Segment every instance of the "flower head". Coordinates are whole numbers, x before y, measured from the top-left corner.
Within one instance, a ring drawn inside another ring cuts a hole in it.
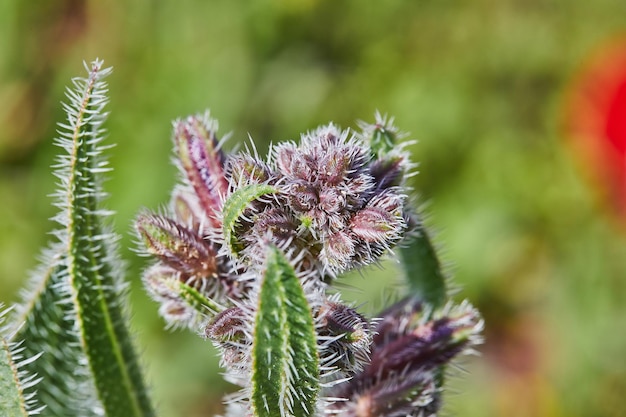
[[[401,135],[390,120],[377,115],[375,124],[360,123],[361,131],[356,133],[330,124],[304,134],[299,143],[288,141],[274,146],[264,160],[255,152],[224,153],[217,137],[217,123],[206,114],[177,121],[174,125],[175,158],[182,174],[182,183],[174,189],[170,206],[163,214],[143,213],[136,218],[136,229],[146,252],[156,260],[144,273],[144,282],[150,294],[161,304],[160,313],[170,324],[198,329],[220,349],[227,379],[243,388],[229,408],[229,416],[254,415],[258,409],[282,415],[312,415],[320,413],[353,417],[434,416],[441,405],[438,378],[442,366],[477,343],[481,322],[476,311],[466,305],[434,312],[425,307],[424,301],[411,296],[383,311],[378,319],[369,319],[341,300],[339,294],[327,295],[328,287],[339,274],[377,262],[420,223],[408,206],[405,180],[414,166],[397,140]]]

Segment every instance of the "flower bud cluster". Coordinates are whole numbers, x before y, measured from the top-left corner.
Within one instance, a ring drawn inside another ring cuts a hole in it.
[[[330,124],[303,135],[299,145],[293,142],[283,142],[273,148],[268,162],[261,162],[250,155],[241,155],[230,160],[228,166],[231,190],[252,183],[268,183],[276,186],[278,190],[274,199],[264,204],[255,204],[241,220],[237,231],[239,239],[244,248],[242,253],[247,260],[257,259],[264,251],[264,246],[259,244],[268,233],[278,247],[288,247],[299,259],[298,269],[315,271],[316,275],[332,277],[356,267],[371,264],[401,240],[407,228],[405,220],[405,196],[400,185],[409,162],[404,154],[398,153],[392,161],[386,161],[373,155],[363,134],[354,134]]]
[[[338,388],[338,396],[348,400],[334,403],[330,407],[333,414],[349,417],[401,416],[416,417],[436,415],[440,405],[439,389],[437,381],[440,377],[441,367],[461,353],[472,353],[475,345],[481,343],[480,334],[483,324],[477,311],[465,303],[455,307],[448,306],[439,312],[433,313],[425,310],[421,301],[413,296],[401,301],[382,313],[380,321],[377,326],[371,349],[370,361],[363,371],[355,374],[353,378]]]
[[[409,298],[384,311],[378,320],[368,319],[340,300],[339,294],[327,295],[327,286],[341,273],[374,263],[409,234],[415,222],[407,204],[405,179],[413,168],[407,155],[395,141],[400,135],[391,122],[377,115],[376,124],[362,124],[358,134],[330,124],[303,135],[299,144],[286,142],[273,146],[267,159],[261,159],[255,152],[225,153],[217,136],[217,123],[206,114],[174,122],[175,160],[182,174],[182,183],[174,189],[170,205],[162,214],[144,213],[138,216],[135,226],[146,253],[156,259],[143,278],[149,293],[161,304],[160,313],[170,325],[199,329],[220,348],[228,380],[243,387],[241,398],[249,398],[251,355],[265,257],[269,246],[280,248],[291,264],[306,297],[315,328],[322,385],[326,387],[319,405],[321,413],[358,417],[435,415],[439,406],[436,379],[440,367],[475,343],[481,322],[476,312],[466,306],[434,314],[424,311],[420,300]],[[247,415],[250,408],[234,408]]]

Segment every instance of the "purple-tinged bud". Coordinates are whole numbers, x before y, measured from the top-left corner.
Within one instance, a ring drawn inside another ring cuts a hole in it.
[[[372,338],[370,322],[351,307],[332,301],[327,300],[320,307],[316,314],[317,331],[322,342],[320,346],[320,355],[325,366],[341,371],[335,377],[353,376],[355,372],[361,371],[369,359],[370,346]]]
[[[333,186],[340,184],[347,177],[350,172],[352,162],[350,158],[350,154],[346,152],[340,152],[336,149],[329,149],[327,154],[321,157],[319,162],[318,173],[319,179],[328,185]]]
[[[277,168],[280,174],[286,176],[290,176],[297,179],[308,181],[312,181],[316,175],[316,168],[315,161],[308,155],[303,154],[301,150],[292,142],[288,142],[277,145],[275,152]]]
[[[205,336],[217,342],[236,341],[243,339],[245,336],[245,321],[246,319],[240,307],[231,307],[220,312],[207,326],[205,330]]]
[[[405,334],[417,325],[422,318],[424,306],[422,300],[411,295],[396,303],[382,312],[374,332],[373,342],[373,346],[377,348],[392,341]]]
[[[336,215],[342,212],[346,206],[346,202],[345,195],[341,191],[336,188],[323,188],[319,194],[319,205],[320,209],[327,213],[331,215]]]
[[[263,162],[247,154],[239,154],[229,158],[227,169],[232,187],[238,187],[253,184],[260,184],[269,181],[272,176],[270,168]]]
[[[209,338],[219,347],[222,352],[222,357],[221,361],[222,365],[227,368],[238,377],[230,381],[234,383],[244,385],[248,382],[240,377],[245,374],[249,359],[243,346],[251,342],[247,337],[246,329],[247,327],[246,323],[249,319],[240,307],[231,307],[220,312],[205,328],[205,336]]]
[[[406,227],[403,210],[404,196],[398,194],[389,189],[371,198],[366,207],[355,214],[350,222],[351,229],[356,236],[367,242],[380,244],[384,247],[390,247],[399,241],[405,231]]]
[[[405,330],[404,334],[381,345],[376,344],[372,352],[371,363],[362,378],[372,378],[415,369],[434,369],[446,363],[470,346],[480,342],[479,334],[482,329],[482,322],[476,310],[465,304],[450,311],[448,315],[438,318]],[[397,325],[402,326],[401,321]]]
[[[391,213],[382,210],[378,208],[365,208],[357,213],[350,221],[350,229],[355,236],[369,243],[378,242],[383,242],[387,240],[392,240],[399,234],[397,220]]]
[[[323,247],[320,256],[326,265],[338,269],[347,269],[350,264],[350,262],[355,253],[355,241],[346,233],[342,231],[339,231],[327,237],[324,241]]]
[[[143,282],[146,289],[153,298],[160,303],[159,313],[165,320],[169,326],[196,327],[199,316],[192,306],[184,299],[180,292],[180,282],[184,282],[187,278],[177,271],[166,265],[159,263],[146,270],[143,276]]]
[[[383,416],[411,416],[436,415],[441,403],[437,386],[437,377],[441,366],[448,363],[459,353],[466,352],[474,345],[480,342],[479,333],[482,329],[482,322],[476,310],[465,303],[437,314],[439,317],[429,321],[415,322],[415,316],[420,313],[421,303],[415,298],[407,298],[384,312],[382,322],[377,327],[377,331],[384,331],[384,335],[377,336],[372,346],[371,359],[367,367],[346,383],[342,385],[335,395],[347,401],[333,403],[332,408],[343,416],[356,417]],[[398,331],[391,330],[395,321]]]
[[[438,393],[433,374],[429,372],[415,372],[396,376],[388,380],[363,386],[357,391],[352,391],[348,401],[339,401],[330,406],[334,413],[343,417],[427,417],[436,416],[440,406]],[[347,393],[345,389],[339,395]]]
[[[374,161],[370,166],[370,173],[375,181],[377,190],[381,190],[400,185],[402,177],[406,170],[408,163],[407,158],[403,155],[396,155]]]
[[[260,213],[257,217],[252,230],[253,235],[260,239],[265,235],[270,234],[274,242],[279,246],[289,243],[294,238],[297,236],[297,231],[298,225],[295,220],[289,217],[283,210],[276,208],[272,208]]]
[[[218,271],[217,258],[217,252],[210,242],[204,240],[201,236],[173,220],[163,216],[151,214],[141,214],[136,221],[136,227],[148,252],[156,256],[163,262],[180,272],[207,277],[217,276]]]
[[[216,213],[220,210],[223,198],[228,193],[228,183],[224,170],[225,155],[221,150],[215,134],[217,124],[206,116],[191,116],[183,120],[176,121],[174,125],[174,139],[179,160],[190,184],[194,189],[201,205],[206,213],[212,226],[217,228],[221,227]]]
[[[369,337],[369,331],[370,325],[369,321],[354,309],[342,304],[328,301],[320,308],[318,315],[319,319],[319,323],[322,327],[321,333],[327,334],[332,336],[343,335],[342,341],[349,343],[360,343]]]
[[[179,272],[165,265],[158,263],[145,271],[143,278],[144,285],[151,295],[160,301],[173,300],[178,300],[179,296],[170,284],[167,283],[179,280],[180,276]]]
[[[287,194],[290,207],[297,213],[308,213],[315,208],[316,208],[319,203],[319,197],[317,193],[317,189],[312,185],[305,182],[300,181],[287,185],[285,188],[285,194]]]

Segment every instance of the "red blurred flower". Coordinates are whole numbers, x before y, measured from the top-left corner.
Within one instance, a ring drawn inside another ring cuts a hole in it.
[[[601,199],[626,227],[626,35],[601,47],[593,53],[571,85],[566,114],[566,130],[572,146],[591,180],[595,190]]]

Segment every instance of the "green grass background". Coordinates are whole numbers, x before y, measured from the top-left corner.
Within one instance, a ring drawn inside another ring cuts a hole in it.
[[[412,184],[425,204],[451,273],[462,290],[456,298],[469,298],[485,315],[487,340],[480,357],[465,361],[449,382],[444,415],[528,417],[594,417],[625,416],[626,378],[626,229],[610,216],[568,149],[561,126],[566,93],[575,74],[596,48],[626,30],[626,3],[622,0],[392,0],[388,1],[264,0],[254,2],[214,1],[158,1],[4,0],[0,2],[0,302],[12,303],[49,237],[53,180],[49,167],[54,159],[55,123],[64,119],[59,103],[70,78],[83,73],[82,61],[99,57],[115,69],[110,81],[109,141],[118,145],[110,152],[114,173],[106,184],[128,267],[132,290],[133,326],[161,417],[212,415],[220,410],[220,395],[231,387],[221,381],[216,354],[209,343],[188,332],[168,332],[140,286],[140,272],[146,261],[135,256],[131,220],[142,207],[157,208],[165,203],[177,176],[170,162],[170,120],[210,108],[225,132],[232,131],[231,147],[253,137],[263,153],[269,142],[299,137],[299,133],[331,121],[349,128],[357,119],[372,120],[375,110],[395,116],[397,124],[420,142],[411,148],[420,172]],[[353,298],[364,302],[390,284],[391,274],[376,272],[351,279]],[[376,310],[374,299],[364,309]]]

